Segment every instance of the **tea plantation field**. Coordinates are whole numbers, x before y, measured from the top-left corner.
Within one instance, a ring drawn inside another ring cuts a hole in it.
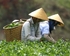
[[[33,42],[29,41],[25,42],[17,41],[15,40],[11,42],[6,42],[5,40],[1,40],[3,41],[0,41],[0,56],[70,56],[70,42],[68,41],[60,40],[56,41],[58,42],[54,44],[46,41],[35,41]]]

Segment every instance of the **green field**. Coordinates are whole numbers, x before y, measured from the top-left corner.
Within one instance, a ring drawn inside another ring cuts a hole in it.
[[[46,41],[35,41],[33,42],[29,41],[25,42],[15,41],[11,42],[7,42],[4,40],[2,41],[0,41],[0,56],[70,56],[70,42],[68,41],[60,40],[56,41],[58,42],[54,44]]]

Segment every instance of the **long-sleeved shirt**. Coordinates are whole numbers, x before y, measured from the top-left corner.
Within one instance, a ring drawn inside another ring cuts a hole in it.
[[[56,43],[56,42],[50,35],[49,27],[54,24],[49,25],[49,21],[42,21],[44,22],[40,22],[40,28],[42,36],[43,37],[47,40],[51,42]]]
[[[36,40],[40,40],[41,36],[40,28],[39,27],[39,23],[34,24],[33,20],[32,19],[31,17],[30,19],[29,19],[23,24],[21,32],[21,38],[22,42],[24,40],[32,40],[30,41]]]
[[[42,21],[44,22],[40,22],[40,27],[41,33],[42,35],[46,34],[50,34],[49,29],[49,22],[47,21]]]

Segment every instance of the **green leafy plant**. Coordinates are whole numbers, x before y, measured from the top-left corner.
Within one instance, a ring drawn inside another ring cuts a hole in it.
[[[58,42],[54,44],[49,42],[43,41],[44,42],[40,41],[32,41],[34,42],[28,41],[27,42],[19,41],[15,40],[11,42],[7,42],[4,40],[2,41],[0,41],[0,56],[69,56],[70,54],[70,42],[68,41],[60,40],[56,41]]]
[[[21,22],[13,22],[3,27],[6,29],[9,29],[14,28],[21,25]]]

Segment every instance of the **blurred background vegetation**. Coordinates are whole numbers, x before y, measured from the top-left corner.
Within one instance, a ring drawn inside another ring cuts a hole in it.
[[[44,9],[46,12],[48,16],[58,13],[61,17],[64,22],[65,26],[64,24],[64,27],[57,27],[55,31],[54,29],[54,34],[52,34],[56,40],[60,38],[66,39],[70,39],[70,28],[69,30],[70,26],[70,21],[69,23],[70,19],[70,0],[0,0],[0,30],[4,30],[3,29],[3,25],[4,26],[8,24],[15,19],[28,19],[29,18],[28,14],[33,11],[41,7],[44,8]],[[3,31],[0,31],[1,32]]]

